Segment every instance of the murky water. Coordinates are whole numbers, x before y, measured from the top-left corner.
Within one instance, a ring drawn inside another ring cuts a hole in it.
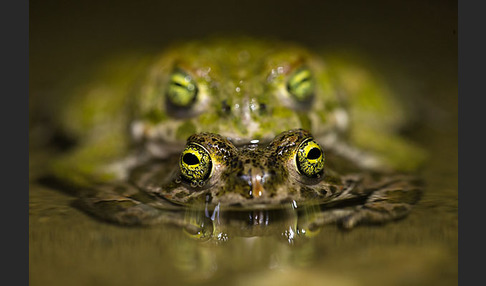
[[[457,85],[457,59],[449,58],[450,53],[436,53],[436,58],[424,60],[423,66],[414,57],[421,53],[414,51],[389,53],[380,60],[379,52],[398,45],[375,45],[382,50],[377,50],[374,58],[387,75],[392,85],[402,93],[413,92],[428,114],[411,135],[428,150],[430,158],[422,173],[427,185],[423,198],[406,219],[381,226],[362,226],[350,231],[343,231],[334,226],[326,226],[311,238],[290,243],[277,231],[268,236],[250,237],[233,236],[225,243],[195,240],[178,228],[167,226],[140,228],[125,228],[99,221],[71,206],[74,198],[65,192],[39,184],[34,180],[48,154],[41,152],[30,152],[29,225],[29,271],[30,285],[170,285],[192,284],[203,285],[318,285],[457,285],[458,252]],[[68,47],[57,59],[57,69],[47,67],[45,55],[54,55],[48,49],[63,40],[61,29],[50,38],[58,41],[41,49],[41,41],[34,39],[34,48],[39,49],[32,59],[31,82],[31,97],[48,96],[50,89],[58,83],[55,79],[66,66],[83,68],[83,58],[90,52],[90,43],[85,54],[67,64],[65,59],[76,58]],[[450,43],[439,39],[428,47],[439,48]],[[396,71],[394,61],[398,63],[409,70]],[[89,37],[79,33],[78,38]],[[71,46],[76,42],[70,39]],[[410,58],[401,58],[402,54]],[[426,32],[419,35],[427,36]]]

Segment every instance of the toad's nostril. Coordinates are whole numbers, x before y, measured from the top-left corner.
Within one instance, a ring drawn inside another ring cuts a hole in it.
[[[228,101],[224,100],[221,103],[221,108],[223,113],[227,114],[231,112],[231,106],[226,102]]]

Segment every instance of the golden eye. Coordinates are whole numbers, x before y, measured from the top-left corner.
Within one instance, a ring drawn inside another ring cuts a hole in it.
[[[169,102],[174,105],[178,107],[187,107],[191,105],[196,99],[198,92],[197,84],[190,76],[181,70],[175,70],[171,75],[169,84],[166,96]]]
[[[184,150],[181,155],[179,165],[182,176],[185,180],[190,182],[192,186],[202,186],[205,180],[206,180],[210,177],[212,169],[212,161],[210,156],[207,150],[203,147],[198,144],[194,143],[189,143]]]
[[[296,100],[300,102],[304,102],[309,100],[313,97],[315,85],[313,76],[311,71],[307,68],[300,68],[289,77],[287,84],[287,90]]]
[[[317,177],[322,171],[324,167],[324,154],[321,148],[317,142],[312,139],[307,139],[301,143],[298,149],[296,156],[296,163],[298,172],[308,177]]]

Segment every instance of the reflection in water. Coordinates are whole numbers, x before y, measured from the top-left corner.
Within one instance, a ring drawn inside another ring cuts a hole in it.
[[[269,209],[240,210],[230,209],[227,210],[219,204],[212,208],[208,205],[203,209],[196,207],[189,207],[186,212],[185,219],[186,223],[185,232],[190,236],[201,241],[212,240],[218,242],[225,242],[235,237],[249,237],[276,236],[284,240],[289,244],[294,244],[296,240],[305,237],[309,237],[318,231],[318,230],[313,222],[320,212],[319,204],[307,204],[301,207],[297,207],[297,202],[293,201],[279,208]]]
[[[188,280],[204,280],[212,278],[216,275],[224,273],[249,272],[258,272],[272,270],[283,270],[290,266],[305,266],[311,264],[314,258],[314,252],[311,243],[303,244],[297,247],[282,242],[270,237],[238,237],[224,245],[212,243],[210,241],[202,242],[198,242],[187,240],[180,240],[172,250],[171,256],[173,256],[175,265]]]
[[[222,272],[251,271],[278,270],[291,265],[309,265],[314,257],[313,244],[307,240],[320,231],[316,229],[310,229],[309,225],[319,208],[313,205],[300,208],[293,202],[280,209],[270,210],[241,211],[225,210],[219,205],[212,210],[189,209],[186,214],[187,223],[198,228],[185,228],[186,238],[177,241],[171,252],[176,267],[190,280],[203,280],[213,277],[218,271]],[[200,230],[194,233],[194,229]]]
[[[282,270],[291,265],[305,266],[312,262],[315,253],[313,244],[307,240],[319,232],[319,228],[311,227],[313,219],[320,212],[318,205],[308,205],[299,208],[295,201],[279,209],[244,211],[226,210],[219,205],[212,209],[189,208],[185,217],[188,226],[181,230],[186,234],[185,238],[178,241],[175,247],[171,248],[175,266],[190,280],[202,280],[211,278],[217,273],[225,272],[249,271]]]

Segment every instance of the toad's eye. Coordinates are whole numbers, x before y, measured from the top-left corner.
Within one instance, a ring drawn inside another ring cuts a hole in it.
[[[212,170],[212,161],[208,151],[200,145],[195,143],[189,143],[181,154],[179,163],[180,169],[182,176],[186,181],[190,182],[192,186],[202,186],[205,180],[206,180],[210,177]]]
[[[298,149],[296,156],[296,163],[297,169],[299,173],[308,177],[318,177],[322,171],[324,167],[324,154],[321,148],[317,142],[312,139],[307,139],[301,143]]]
[[[169,85],[166,93],[167,99],[171,104],[177,107],[188,107],[195,102],[198,92],[197,85],[193,78],[181,70],[176,69],[170,77]]]
[[[307,68],[300,68],[289,77],[287,84],[287,89],[290,94],[299,102],[305,102],[311,100],[314,94],[315,82],[311,71]]]

